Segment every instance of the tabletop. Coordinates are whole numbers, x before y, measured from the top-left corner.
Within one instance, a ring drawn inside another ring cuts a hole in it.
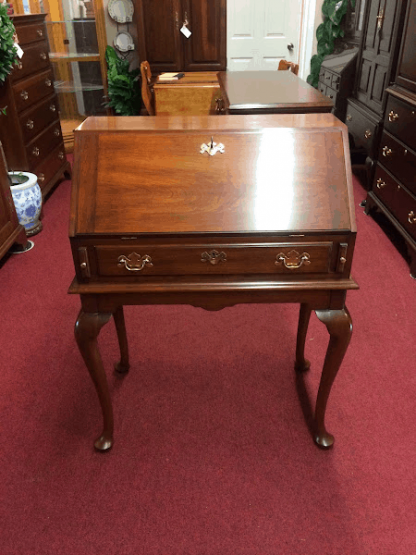
[[[333,107],[332,101],[320,92],[289,71],[245,71],[243,72],[219,72],[219,81],[223,92],[226,110],[231,114],[276,113],[317,113],[330,112]]]

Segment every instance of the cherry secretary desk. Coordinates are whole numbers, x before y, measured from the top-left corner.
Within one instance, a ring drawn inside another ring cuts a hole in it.
[[[68,292],[80,295],[82,307],[75,326],[75,337],[98,394],[104,421],[103,431],[94,444],[98,450],[105,451],[113,445],[113,418],[111,398],[97,340],[101,327],[114,317],[122,358],[115,366],[116,372],[128,372],[129,358],[123,311],[123,305],[183,304],[215,310],[241,303],[300,303],[300,311],[295,362],[296,371],[307,371],[309,363],[304,356],[305,341],[311,310],[325,324],[330,336],[315,408],[315,442],[322,447],[330,447],[335,439],[325,428],[325,412],[331,388],[349,343],[352,325],[345,303],[347,290],[359,288],[350,275],[356,233],[347,127],[330,114],[274,115],[119,118],[88,118],[75,132],[74,172],[71,205],[70,236],[76,275]]]

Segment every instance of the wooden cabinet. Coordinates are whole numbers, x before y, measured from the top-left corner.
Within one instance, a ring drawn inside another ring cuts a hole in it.
[[[70,172],[70,166],[66,159],[59,117],[59,107],[53,84],[53,77],[48,53],[49,49],[43,14],[13,16],[13,21],[24,54],[16,68],[12,72],[4,85],[0,87],[0,106],[7,106],[7,114],[1,118],[0,135],[7,161],[9,170],[28,171],[37,175],[44,197],[66,172]]]
[[[416,278],[416,109],[416,41],[415,37],[416,29],[416,0],[412,0],[409,4],[405,23],[395,84],[385,90],[388,96],[384,119],[384,128],[379,145],[376,171],[371,190],[368,194],[366,204],[366,213],[376,207],[383,212],[395,227],[407,245],[410,261],[410,268],[412,277]]]
[[[147,60],[150,64],[153,73],[165,71],[213,71],[226,69],[226,0],[213,0],[209,2],[205,0],[158,0],[157,4],[152,0],[138,0],[135,4],[135,19],[137,27],[139,40],[139,56],[142,61]],[[192,33],[188,39],[181,33],[181,29],[184,24]]]
[[[1,150],[0,151],[0,260],[14,243],[19,243],[23,248],[27,242],[26,234],[24,228],[19,224],[14,204],[11,193],[9,181],[7,175],[7,171]]]

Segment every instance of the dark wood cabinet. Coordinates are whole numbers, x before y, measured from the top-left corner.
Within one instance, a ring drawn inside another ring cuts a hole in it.
[[[150,64],[153,73],[165,71],[213,71],[226,69],[226,0],[161,0],[156,3],[152,0],[138,0],[135,5],[135,19],[137,27],[139,40],[139,56],[142,61],[147,60]],[[187,39],[180,30],[184,24],[193,33]]]
[[[7,106],[7,114],[1,118],[0,135],[9,169],[19,171],[28,171],[36,174],[44,197],[61,178],[65,172],[70,173],[70,165],[66,158],[59,116],[59,106],[53,83],[53,76],[49,58],[49,52],[45,23],[46,14],[14,15],[13,20],[20,45],[25,53],[0,90],[0,106]]]
[[[367,196],[366,207],[367,214],[375,207],[384,213],[397,230],[406,243],[410,260],[410,269],[412,277],[416,278],[416,111],[416,0],[409,2],[405,23],[401,35],[403,37],[397,69],[395,83],[386,89],[387,101],[384,118],[384,126],[378,149],[376,172],[372,183],[372,187]]]

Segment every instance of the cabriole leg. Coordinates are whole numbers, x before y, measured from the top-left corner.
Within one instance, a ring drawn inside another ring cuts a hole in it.
[[[300,372],[307,371],[310,367],[310,362],[306,360],[304,354],[306,337],[311,313],[310,307],[306,304],[301,304],[300,308],[299,319],[298,331],[297,336],[296,353],[295,370]]]
[[[75,325],[75,336],[79,349],[93,381],[99,398],[103,416],[103,431],[101,435],[95,442],[95,449],[102,451],[106,451],[112,446],[113,440],[113,418],[112,405],[106,376],[98,347],[97,338],[102,327],[108,322],[111,317],[112,313],[86,313],[81,310]]]
[[[327,448],[332,447],[335,438],[325,430],[325,412],[331,388],[341,364],[349,344],[352,332],[352,322],[348,310],[345,308],[341,310],[316,310],[316,315],[327,327],[330,337],[317,397],[315,412],[315,420],[316,428],[315,441],[320,447]]]
[[[129,361],[128,346],[126,330],[125,322],[124,317],[123,307],[120,305],[114,313],[114,318],[119,344],[121,357],[119,362],[115,364],[115,368],[116,372],[121,373],[127,373],[130,367]]]

